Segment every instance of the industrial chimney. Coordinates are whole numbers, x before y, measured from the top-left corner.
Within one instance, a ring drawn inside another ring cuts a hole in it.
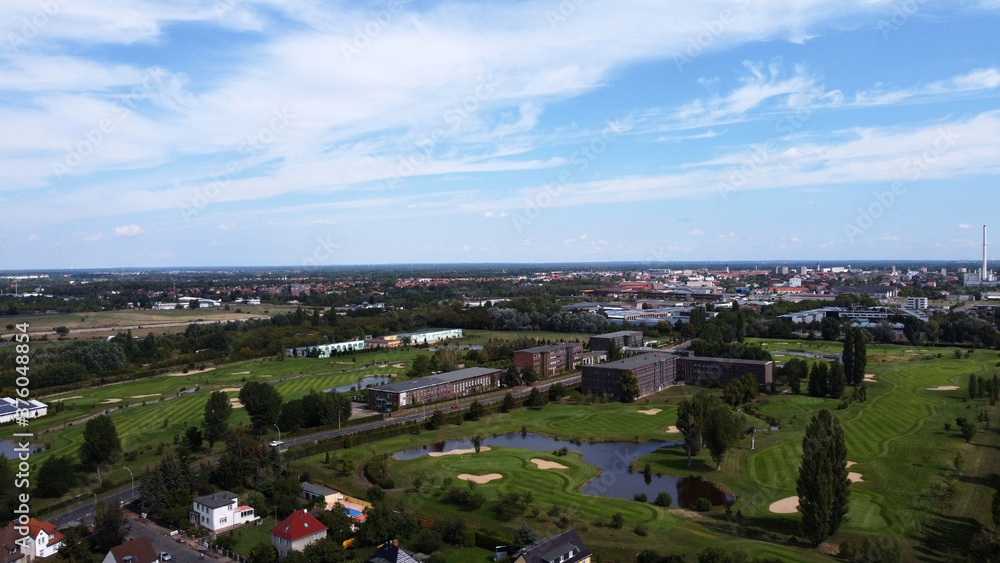
[[[987,260],[987,228],[985,224],[983,227],[983,260],[981,274],[981,283],[986,283],[984,282],[990,281],[988,277]]]

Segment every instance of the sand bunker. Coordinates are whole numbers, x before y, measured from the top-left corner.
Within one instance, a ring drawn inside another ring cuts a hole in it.
[[[120,402],[123,400],[119,398],[110,398],[105,400],[100,404],[108,404]]]
[[[393,364],[393,368],[401,369],[405,369],[406,368],[405,364]]]
[[[250,374],[250,371],[243,371],[239,372],[234,372],[233,375],[245,375]]]
[[[238,398],[230,398],[230,403],[234,409],[244,408],[244,405],[240,402]]]
[[[653,409],[643,410],[639,410],[638,412],[642,414],[649,415],[655,415],[663,411],[661,410],[663,409],[654,408]]]
[[[680,433],[679,429],[675,426],[670,426],[666,431],[666,433]]]
[[[475,453],[475,448],[470,448],[468,449],[458,449],[452,450],[445,452],[432,452],[427,455],[430,457],[440,457],[450,455],[462,455],[470,453]],[[489,446],[484,446],[479,450],[483,452],[491,450]]]
[[[770,505],[769,509],[772,513],[781,514],[793,514],[798,512],[799,500],[797,496],[793,496],[775,502]]]
[[[863,482],[863,477],[861,473],[853,472],[849,472],[848,477],[849,480],[853,483]]]
[[[238,392],[242,389],[241,388],[230,387],[221,389],[221,392]]]
[[[935,391],[948,391],[957,390],[961,387],[957,386],[938,386],[940,387],[928,388],[928,390]]]
[[[79,399],[84,397],[81,396],[73,396],[69,397],[55,399],[53,399],[49,402],[57,402],[75,399]]]
[[[533,458],[529,461],[535,463],[538,468],[543,470],[552,469],[568,469],[568,467],[564,465],[556,462],[537,458]]]
[[[190,375],[202,373],[215,370],[217,368],[211,367],[212,368],[207,368],[199,370],[188,370],[187,373],[181,372],[176,372],[165,374],[166,376],[171,377],[185,377]]]
[[[492,473],[490,474],[482,475],[460,474],[456,477],[462,480],[474,482],[478,484],[483,484],[491,482],[491,481],[501,479],[503,476],[497,473]]]
[[[151,397],[161,396],[161,393],[157,393],[155,394],[134,395],[130,397],[136,399],[141,399]]]
[[[846,463],[846,467],[849,468],[857,464],[853,461],[847,461]]]

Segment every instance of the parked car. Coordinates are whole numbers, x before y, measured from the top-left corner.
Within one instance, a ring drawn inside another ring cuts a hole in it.
[[[161,552],[159,557],[160,561],[169,561],[173,558],[172,557],[168,552]]]

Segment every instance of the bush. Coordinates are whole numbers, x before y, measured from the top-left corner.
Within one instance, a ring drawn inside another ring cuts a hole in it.
[[[639,502],[643,502],[644,503],[648,501],[647,495],[644,493],[638,493],[634,495],[634,500]]]
[[[712,504],[710,500],[704,497],[699,497],[696,501],[694,505],[694,509],[699,512],[709,512],[712,508]]]
[[[619,529],[623,527],[624,523],[624,516],[621,512],[617,512],[613,514],[608,527],[614,529]]]
[[[657,496],[654,502],[657,506],[668,507],[672,505],[672,498],[670,494],[665,491],[661,491]]]
[[[634,529],[634,533],[640,536],[644,537],[648,535],[648,531],[646,527],[641,524],[637,524]]]
[[[429,554],[439,549],[442,545],[443,539],[440,533],[431,529],[424,529],[418,534],[414,546],[417,551],[425,554]]]
[[[364,472],[365,476],[373,485],[377,485],[383,489],[393,489],[396,483],[388,473],[387,461],[385,457],[380,456],[372,459],[365,465]]]

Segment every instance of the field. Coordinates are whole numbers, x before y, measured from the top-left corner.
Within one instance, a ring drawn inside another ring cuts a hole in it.
[[[189,322],[223,322],[231,320],[244,320],[254,318],[266,318],[274,314],[295,309],[289,306],[260,305],[262,306],[231,306],[230,310],[226,310],[222,307],[170,310],[125,310],[21,316],[6,316],[0,330],[6,339],[14,332],[5,326],[28,323],[30,333],[52,332],[57,327],[64,326],[71,330],[67,338],[95,338],[113,335],[116,328],[131,327],[135,334],[145,334],[151,331],[157,334],[183,331]],[[155,328],[155,325],[168,325],[173,326]],[[243,312],[237,313],[237,307]]]
[[[546,514],[554,504],[573,521],[595,551],[609,559],[627,560],[639,544],[664,552],[696,553],[708,545],[735,547],[792,561],[828,560],[841,540],[883,536],[903,538],[904,560],[947,561],[970,540],[981,522],[986,522],[993,489],[989,481],[996,470],[996,450],[1000,445],[996,431],[981,430],[970,444],[960,437],[953,421],[960,416],[973,419],[983,409],[996,419],[996,409],[983,400],[963,402],[963,390],[931,391],[932,386],[953,385],[964,389],[970,373],[993,374],[998,357],[995,352],[979,351],[957,360],[952,349],[927,349],[899,346],[869,347],[869,400],[837,411],[838,400],[788,395],[767,396],[761,412],[781,419],[781,430],[757,433],[754,451],[747,438],[726,457],[721,471],[715,471],[706,451],[696,457],[690,468],[681,447],[665,447],[639,460],[637,468],[649,462],[654,473],[703,476],[739,494],[739,502],[731,509],[745,518],[744,526],[735,526],[718,509],[705,518],[684,511],[580,494],[576,491],[595,471],[576,456],[556,457],[516,449],[496,448],[481,453],[391,462],[391,473],[397,485],[390,496],[429,519],[461,515],[471,528],[512,530],[524,520],[543,534],[555,533],[557,518]],[[519,409],[508,415],[492,415],[477,421],[334,452],[335,459],[349,457],[361,465],[373,455],[394,452],[440,441],[524,430],[572,440],[677,440],[664,430],[675,422],[677,401],[695,391],[681,385],[632,405],[550,405],[541,410]],[[798,516],[771,513],[770,504],[794,495],[804,427],[819,408],[828,408],[843,421],[850,459],[863,481],[853,484],[849,520],[820,551],[803,544],[789,545],[789,537],[798,534]],[[443,502],[439,493],[444,483],[465,485],[454,479],[460,472],[476,475],[500,473],[504,478],[476,486],[490,502],[498,491],[532,491],[538,516],[527,513],[504,523],[485,506],[470,514]],[[369,484],[359,474],[344,476],[319,455],[293,463],[313,477],[360,495]],[[768,349],[839,353],[838,344],[789,341],[767,341]],[[626,525],[620,531],[594,525],[600,518],[609,519],[612,512],[623,512]],[[541,471],[529,460],[538,456],[567,465],[567,470]],[[755,529],[768,534],[770,541],[733,536],[734,529]],[[962,472],[956,472],[952,461],[960,450],[965,459]],[[640,539],[631,529],[638,523],[647,527],[650,535]],[[662,409],[656,416],[640,415],[637,410]]]

